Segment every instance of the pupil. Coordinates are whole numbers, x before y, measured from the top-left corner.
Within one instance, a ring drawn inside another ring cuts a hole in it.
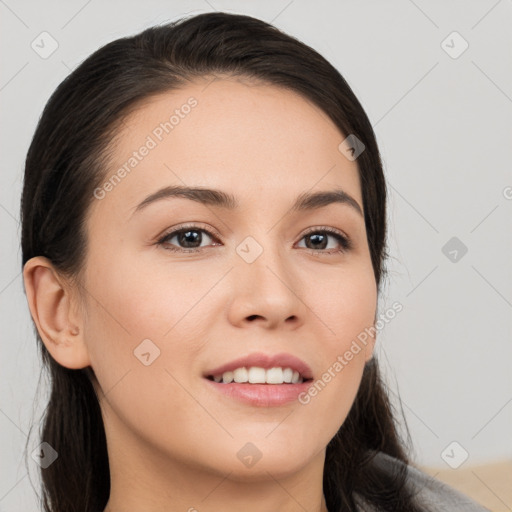
[[[186,245],[188,247],[189,247],[189,243],[193,243],[198,241],[199,238],[199,242],[201,241],[199,233],[196,231],[187,231],[182,233],[180,241]],[[193,238],[190,241],[189,238]]]
[[[325,241],[326,237],[324,235],[314,234],[309,237],[313,242],[314,247],[318,247],[320,244],[323,249],[324,248],[325,248]],[[319,241],[318,238],[324,238],[323,243],[322,242],[321,240],[319,244],[314,242],[315,238],[318,242]]]

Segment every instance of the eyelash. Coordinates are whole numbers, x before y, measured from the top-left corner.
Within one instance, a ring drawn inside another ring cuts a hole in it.
[[[306,251],[316,256],[323,255],[330,255],[348,252],[353,248],[352,241],[347,237],[335,229],[325,226],[321,226],[307,231],[302,237],[301,240],[309,235],[321,233],[326,233],[337,239],[341,246],[341,249],[328,251],[324,249],[317,250],[305,248]],[[183,253],[190,253],[201,252],[202,248],[177,248],[167,245],[169,239],[186,231],[202,231],[204,232],[213,239],[218,239],[218,236],[207,229],[196,225],[184,225],[163,235],[156,243],[158,245],[169,251]]]

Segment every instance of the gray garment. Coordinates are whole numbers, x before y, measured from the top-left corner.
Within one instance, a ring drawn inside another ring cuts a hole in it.
[[[415,467],[408,465],[408,484],[416,496],[417,504],[423,508],[424,512],[490,512],[489,510],[455,489],[423,472]],[[397,467],[397,465],[403,465],[403,462],[380,451],[375,457],[374,462],[382,467],[389,468]],[[374,507],[359,505],[360,512],[377,512]]]

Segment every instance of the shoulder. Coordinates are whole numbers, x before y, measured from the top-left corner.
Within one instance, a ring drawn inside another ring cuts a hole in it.
[[[424,508],[425,512],[489,512],[489,510],[457,490],[434,478],[417,468],[411,465],[407,465],[407,483],[414,495],[418,505]],[[405,463],[389,455],[379,451],[373,460],[378,464],[391,470]]]

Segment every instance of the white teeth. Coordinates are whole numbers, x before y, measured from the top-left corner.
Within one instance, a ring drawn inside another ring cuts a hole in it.
[[[234,379],[234,375],[232,371],[227,371],[229,372],[223,372],[225,373],[221,376],[220,376],[221,378],[219,382],[222,381],[225,383],[229,383],[233,382]]]
[[[284,381],[283,376],[283,372],[282,368],[276,367],[278,368],[272,368],[266,371],[266,383],[271,384],[282,384]]]
[[[261,384],[262,383],[266,383],[266,373],[265,369],[258,367],[250,367],[248,373],[248,379],[249,383],[257,383]]]
[[[242,367],[234,370],[225,372],[221,375],[213,376],[214,381],[220,383],[220,382],[228,384],[232,382],[239,383],[264,384],[302,383],[304,380],[297,370],[295,371],[290,368],[275,367],[267,370],[260,367]]]
[[[248,372],[246,368],[242,367],[243,368],[238,368],[234,370],[233,375],[234,373],[234,381],[237,383],[243,383],[248,382]]]

